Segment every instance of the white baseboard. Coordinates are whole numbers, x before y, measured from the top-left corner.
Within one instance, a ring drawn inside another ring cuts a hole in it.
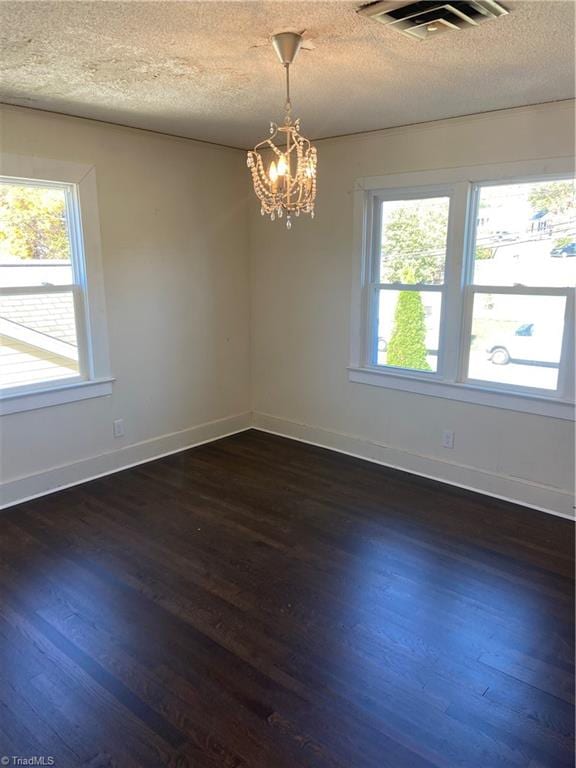
[[[1,485],[1,509],[73,486],[175,453],[249,429],[251,425],[251,413],[244,413],[213,421],[131,445],[72,463],[11,480]]]
[[[409,452],[359,437],[256,412],[252,419],[252,425],[256,429],[332,450],[382,465],[514,503],[568,519],[575,520],[573,495],[566,491],[515,477],[507,476],[465,465],[444,461],[434,457]]]
[[[332,450],[396,469],[566,518],[574,520],[573,497],[569,492],[519,478],[502,475],[465,465],[448,462],[432,457],[404,451],[348,434],[335,432],[262,413],[245,412],[131,445],[79,461],[8,481],[0,486],[1,496],[0,509],[45,495],[209,442],[252,428]]]

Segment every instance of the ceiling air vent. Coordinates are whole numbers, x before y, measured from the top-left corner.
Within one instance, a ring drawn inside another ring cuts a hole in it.
[[[396,2],[386,0],[371,3],[358,9],[359,13],[417,40],[424,40],[448,31],[456,31],[480,24],[508,13],[504,7],[494,0],[453,0],[453,2],[437,2],[430,0],[415,2],[407,0]]]

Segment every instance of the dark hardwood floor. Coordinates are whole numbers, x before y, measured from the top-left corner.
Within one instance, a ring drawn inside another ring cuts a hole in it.
[[[568,768],[573,765],[573,528],[570,522],[260,432],[250,431],[12,508],[0,513],[0,755],[53,757],[55,766],[219,768]]]

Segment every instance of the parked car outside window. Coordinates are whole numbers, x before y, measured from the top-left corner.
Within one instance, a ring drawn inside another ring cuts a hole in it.
[[[576,256],[576,242],[571,242],[566,244],[554,247],[550,253],[551,257],[570,257]]]
[[[500,336],[495,336],[491,338],[486,349],[490,361],[496,365],[506,365],[511,362],[518,362],[526,364],[551,364],[557,362],[557,352],[551,349],[549,342],[551,330],[542,325],[530,322],[521,324],[513,333],[504,333]]]

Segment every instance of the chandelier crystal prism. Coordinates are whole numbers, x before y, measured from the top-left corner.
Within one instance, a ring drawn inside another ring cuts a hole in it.
[[[301,46],[302,36],[292,32],[285,32],[273,36],[272,45],[285,69],[286,77],[285,123],[280,126],[272,121],[270,125],[270,137],[257,144],[247,155],[247,165],[251,172],[254,190],[261,204],[261,214],[270,216],[271,220],[280,219],[286,214],[286,225],[289,230],[292,224],[292,215],[298,216],[302,213],[309,214],[313,219],[316,194],[317,160],[316,149],[307,138],[300,133],[300,119],[292,120],[290,90],[290,68]]]

